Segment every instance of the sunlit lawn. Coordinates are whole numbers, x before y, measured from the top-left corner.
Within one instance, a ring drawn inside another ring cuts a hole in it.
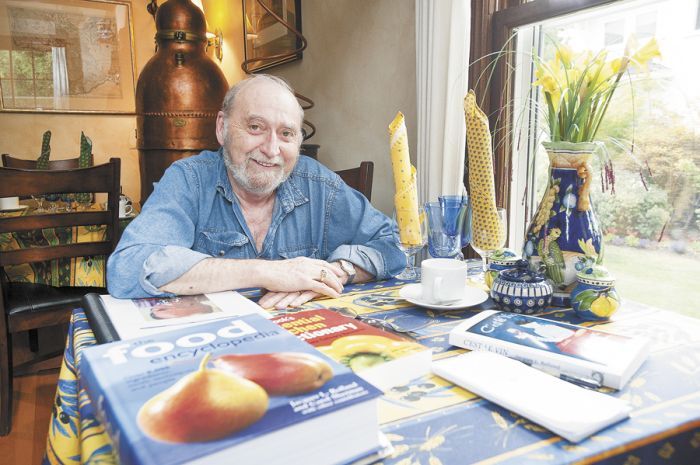
[[[700,259],[663,250],[649,250],[617,246],[606,243],[604,264],[616,279],[616,286],[623,300],[626,298],[700,319]]]

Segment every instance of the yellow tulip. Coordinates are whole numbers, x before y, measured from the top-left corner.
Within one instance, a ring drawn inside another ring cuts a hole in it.
[[[561,44],[556,47],[555,60],[557,63],[561,63],[564,67],[568,67],[572,62],[573,52],[571,48],[563,44]]]
[[[555,58],[549,61],[536,60],[534,85],[541,88],[547,100],[547,117],[553,141],[564,140],[575,142],[589,142],[595,140],[596,133],[619,81],[630,65],[645,67],[651,59],[660,56],[657,42],[654,38],[638,50],[632,38],[628,43],[623,57],[608,59],[608,52],[603,50],[595,54],[590,51],[575,53],[567,46],[560,44],[555,45]],[[635,54],[630,52],[636,49]]]
[[[660,51],[656,39],[652,38],[643,46],[634,53],[631,58],[632,63],[633,63],[645,70],[648,68],[648,62],[652,59],[656,57],[661,57]]]

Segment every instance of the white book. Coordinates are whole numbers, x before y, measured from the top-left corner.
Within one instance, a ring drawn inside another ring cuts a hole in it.
[[[532,316],[492,310],[486,310],[468,319],[450,331],[449,344],[472,350],[483,350],[501,354],[573,382],[586,385],[610,387],[616,389],[623,388],[648,356],[650,342],[643,338],[622,336],[598,330]]]
[[[611,396],[583,388],[561,380],[506,357],[493,353],[481,351],[475,351],[433,362],[433,372],[439,376],[536,423],[572,442],[578,442],[599,431],[628,417],[631,409],[627,403]]]
[[[97,338],[100,343],[151,335],[199,323],[235,316],[258,314],[268,319],[272,316],[256,303],[234,291],[227,291],[214,293],[184,296],[129,299],[118,299],[108,295],[88,294],[83,300],[84,309]]]

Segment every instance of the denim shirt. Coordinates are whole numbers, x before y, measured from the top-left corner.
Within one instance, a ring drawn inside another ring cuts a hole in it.
[[[109,258],[107,266],[108,291],[117,298],[132,298],[165,295],[159,288],[181,276],[201,260],[212,257],[232,259],[289,259],[302,256],[326,260],[330,262],[345,259],[374,275],[376,279],[384,279],[400,273],[406,259],[396,244],[396,224],[373,207],[363,195],[346,185],[337,174],[310,158],[301,155],[289,178],[277,188],[272,220],[261,250],[257,250],[253,237],[246,223],[238,200],[231,186],[220,151],[204,151],[199,155],[176,161],[167,169],[140,213],[127,227],[115,251]]]

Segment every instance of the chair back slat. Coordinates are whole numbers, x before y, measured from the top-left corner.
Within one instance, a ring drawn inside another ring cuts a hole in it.
[[[0,253],[0,266],[7,266],[48,261],[61,258],[69,258],[102,255],[107,256],[112,250],[110,242],[104,241],[102,242],[91,242],[32,248],[11,250]]]
[[[3,167],[23,169],[37,169],[36,166],[37,161],[33,159],[23,159],[14,157],[9,154],[2,154]],[[79,168],[79,157],[74,158],[57,160],[49,160],[48,165],[48,170],[66,170]],[[89,165],[93,164],[92,155]]]
[[[54,214],[32,215],[6,218],[0,221],[0,233],[27,231],[50,228],[61,227],[79,226],[100,225],[107,225],[111,220],[111,213],[108,211],[79,211],[81,212]]]
[[[343,180],[347,184],[351,187],[360,192],[371,201],[371,197],[373,178],[373,162],[369,161],[362,161],[360,167],[337,171],[336,172]]]
[[[0,168],[0,197],[39,195],[58,193],[77,193],[82,192],[97,193],[108,192],[110,188],[109,182],[114,175],[113,168],[110,164],[106,164],[91,167],[71,170],[26,170],[11,168]]]

